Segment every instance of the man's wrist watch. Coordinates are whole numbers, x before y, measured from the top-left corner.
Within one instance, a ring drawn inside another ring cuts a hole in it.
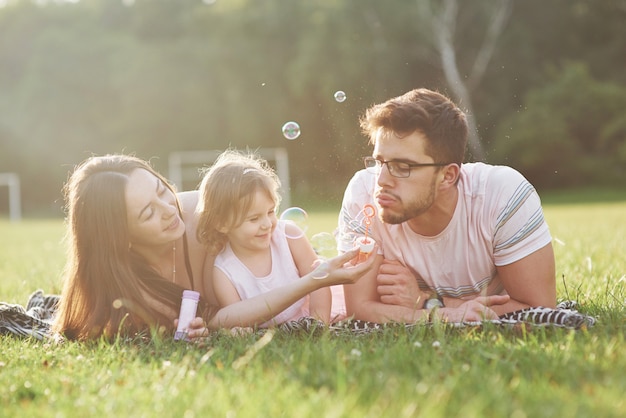
[[[430,298],[426,300],[422,309],[431,310],[435,308],[443,308],[444,306],[443,300],[440,296],[436,295],[434,295],[430,297]]]
[[[434,315],[437,310],[444,307],[443,299],[438,295],[435,294],[425,301],[423,308],[428,311],[428,317],[427,322],[432,323],[434,319]]]

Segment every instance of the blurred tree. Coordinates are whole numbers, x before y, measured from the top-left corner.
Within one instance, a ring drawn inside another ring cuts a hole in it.
[[[594,79],[615,83],[619,86],[626,86],[626,57],[624,53],[626,46],[626,0],[553,0],[548,3],[541,0],[516,1],[507,30],[502,35],[499,48],[495,51],[491,66],[487,69],[485,77],[487,81],[473,97],[479,118],[479,127],[488,157],[491,161],[491,154],[498,151],[504,138],[496,133],[496,127],[501,125],[503,120],[525,109],[524,100],[530,90],[544,86],[553,80],[554,68],[563,68],[567,62],[580,62],[585,64]]]
[[[433,43],[440,57],[444,74],[448,84],[456,99],[466,111],[469,128],[468,142],[471,158],[477,160],[485,160],[485,155],[477,127],[476,118],[472,101],[472,91],[479,87],[492,56],[497,42],[507,23],[512,10],[512,0],[500,0],[495,3],[495,7],[486,25],[485,34],[480,46],[476,51],[476,55],[469,71],[463,76],[461,72],[456,50],[459,41],[455,39],[459,9],[459,4],[457,0],[445,0],[439,5],[438,10],[434,11],[429,1],[418,1],[422,16],[432,29]],[[473,3],[471,7],[476,7],[478,3]],[[467,47],[467,43],[463,43],[463,47]],[[489,6],[494,6],[492,1]]]
[[[152,159],[158,169],[167,174],[167,156],[171,151],[284,146],[290,155],[293,195],[337,206],[348,178],[362,165],[360,157],[372,151],[358,129],[358,118],[367,107],[422,85],[458,98],[446,74],[454,74],[439,52],[453,48],[457,77],[471,95],[471,114],[489,159],[515,158],[523,173],[526,169],[511,141],[537,141],[538,130],[521,138],[506,138],[526,131],[527,125],[540,122],[549,136],[539,146],[556,153],[624,156],[624,120],[589,111],[587,117],[605,122],[592,145],[562,133],[594,131],[592,120],[587,124],[558,110],[558,122],[550,123],[543,115],[525,113],[536,100],[543,106],[582,106],[573,86],[558,92],[559,100],[536,99],[527,93],[550,87],[559,80],[554,69],[566,70],[568,60],[585,63],[590,81],[615,86],[615,97],[593,92],[605,101],[619,104],[625,82],[626,7],[624,0],[528,0],[516,2],[513,9],[501,8],[502,0],[410,2],[403,0],[325,0],[314,2],[239,0],[204,2],[197,0],[137,0],[133,2],[94,0],[72,3],[13,0],[0,9],[0,171],[17,171],[23,182],[24,212],[60,210],[60,188],[72,167],[92,153],[125,152]],[[281,127],[288,119],[297,121],[303,130],[298,140],[288,141],[281,135]],[[606,176],[580,175],[582,168],[568,174],[568,183],[603,181]],[[555,174],[538,176],[536,185],[552,184]],[[490,25],[498,21],[508,23],[498,37]],[[332,96],[336,90],[343,90],[348,98],[340,104]],[[436,44],[433,28],[445,29]],[[450,25],[437,25],[447,13]],[[460,98],[461,106],[468,109],[469,99]],[[536,161],[528,155],[530,167],[537,168]]]
[[[599,184],[621,184],[626,173],[626,113],[626,88],[611,82],[600,82],[591,77],[585,64],[569,63],[561,70],[553,71],[552,78],[546,85],[530,91],[524,101],[524,109],[503,121],[498,131],[502,141],[493,156],[496,161],[520,168],[533,183],[546,187],[566,187]]]

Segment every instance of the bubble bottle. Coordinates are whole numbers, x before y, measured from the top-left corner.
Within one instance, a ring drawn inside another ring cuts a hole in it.
[[[184,290],[182,296],[182,300],[177,329],[173,338],[177,341],[183,339],[189,341],[188,335],[187,337],[190,322],[195,318],[200,295],[199,292],[190,290]]]
[[[357,257],[357,262],[365,261],[373,250],[376,243],[369,235],[369,229],[371,225],[372,219],[375,214],[375,208],[371,205],[367,204],[369,205],[365,205],[363,212],[364,214],[365,232],[364,236],[356,238],[356,243],[359,248],[359,253]]]

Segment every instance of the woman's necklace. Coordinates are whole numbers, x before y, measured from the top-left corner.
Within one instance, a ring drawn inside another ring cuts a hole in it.
[[[172,271],[173,283],[176,283],[176,245],[174,241],[173,248],[173,258]]]

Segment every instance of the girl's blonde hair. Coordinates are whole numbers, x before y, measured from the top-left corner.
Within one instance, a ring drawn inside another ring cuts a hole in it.
[[[204,171],[203,179],[199,188],[199,221],[197,231],[197,239],[206,246],[209,253],[216,256],[225,246],[228,240],[227,235],[219,231],[229,230],[242,224],[245,216],[251,207],[255,192],[259,190],[266,192],[278,208],[280,201],[280,181],[276,173],[266,160],[251,152],[245,153],[230,149],[222,153],[211,167]]]

